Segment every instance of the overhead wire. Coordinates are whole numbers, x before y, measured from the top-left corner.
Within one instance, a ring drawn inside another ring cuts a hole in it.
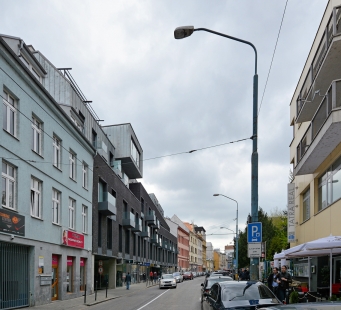
[[[257,117],[258,117],[260,112],[264,97],[268,82],[272,66],[274,58],[276,51],[279,38],[281,31],[282,26],[285,14],[288,2],[288,0],[286,0],[286,4],[285,5],[279,30],[276,41],[273,53],[272,58],[269,69],[266,81],[264,88],[260,105],[258,111]]]

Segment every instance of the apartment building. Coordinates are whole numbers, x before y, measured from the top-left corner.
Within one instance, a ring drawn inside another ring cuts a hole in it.
[[[167,223],[171,228],[172,224],[175,229],[176,227],[177,233],[177,241],[178,249],[177,253],[178,265],[178,270],[181,271],[185,271],[189,270],[189,241],[190,235],[189,230],[179,218],[175,214],[169,219],[165,218]]]
[[[290,145],[290,162],[293,166],[293,180],[288,186],[289,207],[288,220],[288,240],[293,246],[331,235],[341,236],[341,227],[339,221],[341,214],[341,143],[341,61],[339,56],[341,52],[341,1],[329,0],[324,13],[290,104],[290,123],[292,127],[293,139]],[[322,286],[321,268],[328,263],[328,257],[311,258],[310,264],[307,259],[294,260],[294,275],[303,281],[308,282],[309,270],[309,264],[316,267],[316,273],[311,274],[311,291],[316,291],[317,286]],[[341,258],[336,256],[333,260],[334,268],[332,283],[340,283]]]
[[[83,296],[86,283],[88,294],[92,287],[91,267],[92,263],[91,249],[92,231],[92,168],[95,149],[44,86],[50,74],[34,55],[34,49],[19,38],[0,34],[0,83],[3,108],[1,114],[2,129],[0,151],[2,166],[2,203],[0,211],[0,268],[1,272],[0,291],[0,308],[4,309],[45,304],[57,299],[62,300]]]
[[[211,272],[212,271],[214,270],[214,251],[213,246],[211,242],[206,242],[206,261],[207,271]]]
[[[201,226],[194,226],[194,228],[199,240],[200,240],[201,246],[199,258],[199,263],[201,266],[201,270],[199,271],[206,271],[207,266],[206,265],[206,259],[207,255],[206,253],[207,249],[206,242],[206,230]],[[200,243],[199,246],[200,248]]]

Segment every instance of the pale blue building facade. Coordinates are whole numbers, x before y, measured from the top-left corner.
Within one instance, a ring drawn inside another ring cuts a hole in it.
[[[83,296],[85,288],[89,293],[92,289],[92,214],[93,160],[96,150],[78,127],[66,114],[59,104],[46,90],[42,84],[47,73],[35,58],[30,49],[20,38],[0,35],[0,91],[2,106],[0,113],[1,130],[0,139],[0,154],[2,165],[2,204],[0,210],[0,272],[2,279],[0,283],[0,309],[7,309],[20,306],[31,306],[45,304],[55,300],[61,300]]]

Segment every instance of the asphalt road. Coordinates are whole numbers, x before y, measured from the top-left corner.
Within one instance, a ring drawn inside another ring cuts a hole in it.
[[[192,280],[187,280],[178,284],[176,289],[161,289],[157,286],[135,292],[132,294],[103,303],[91,307],[91,310],[103,310],[107,309],[124,310],[179,310],[183,309],[190,310],[201,310],[200,293],[201,285],[204,281],[204,276],[195,278]]]

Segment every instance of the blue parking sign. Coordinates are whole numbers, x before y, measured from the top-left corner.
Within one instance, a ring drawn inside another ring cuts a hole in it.
[[[260,222],[256,222],[254,223],[249,223],[248,226],[248,234],[247,232],[248,239],[248,243],[258,243],[262,242],[262,223]]]

